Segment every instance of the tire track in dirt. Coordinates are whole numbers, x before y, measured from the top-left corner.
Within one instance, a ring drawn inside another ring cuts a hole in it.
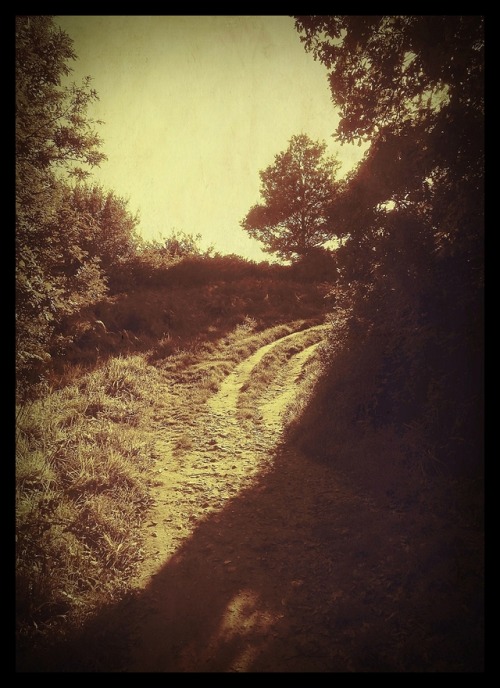
[[[308,332],[325,330],[325,325],[318,325],[305,330],[292,333],[274,341],[264,346],[237,366],[235,370],[223,381],[219,391],[209,402],[209,407],[214,413],[223,415],[235,412],[239,393],[241,389],[247,381],[251,375],[252,371],[265,356],[278,346]],[[293,357],[297,361],[297,365],[302,365],[305,361],[314,351],[310,350],[310,354],[305,354],[308,349],[301,352],[301,358]],[[289,384],[289,379],[281,381],[283,385]],[[290,400],[292,394],[287,399],[283,399],[283,404]]]
[[[241,389],[249,380],[254,369],[274,348],[302,337],[307,333],[325,330],[325,325],[319,325],[284,336],[262,347],[242,362],[226,377],[217,393],[207,401],[206,412],[196,417],[191,433],[195,438],[194,445],[179,457],[173,455],[170,449],[166,446],[164,457],[158,461],[157,472],[158,479],[152,489],[154,504],[149,529],[150,534],[141,571],[137,576],[137,586],[144,586],[155,574],[163,561],[174,553],[192,533],[200,521],[219,511],[242,491],[250,487],[263,471],[269,470],[272,453],[280,439],[282,426],[281,417],[287,405],[298,391],[297,380],[305,363],[315,352],[319,343],[306,348],[291,357],[267,389],[261,400],[255,399],[256,406],[262,402],[262,420],[254,424],[242,422],[237,415],[237,404]]]
[[[305,365],[315,353],[321,343],[320,341],[305,348],[300,352],[290,358],[286,367],[268,388],[262,397],[259,404],[263,419],[269,429],[273,430],[278,434],[283,428],[283,416],[286,410],[296,395],[301,381],[300,378]]]
[[[393,506],[392,498],[363,492],[356,481],[359,473],[343,475],[330,464],[304,456],[291,442],[281,441],[282,411],[293,398],[291,389],[309,380],[308,361],[317,349],[316,343],[301,350],[299,332],[266,346],[237,367],[193,423],[197,443],[178,458],[164,453],[165,480],[156,489],[157,505],[151,544],[156,543],[158,556],[148,558],[137,596],[111,626],[101,650],[99,670],[127,672],[400,672],[461,670],[476,661],[474,645],[469,649],[470,628],[464,623],[463,600],[471,607],[477,600],[466,590],[461,592],[453,561],[446,553],[451,538],[463,537],[461,522],[453,517],[454,530],[450,533],[424,501]],[[256,367],[273,348],[289,341],[291,356],[285,364],[274,363],[275,377],[255,402],[261,415],[242,422],[237,399]],[[114,645],[118,646],[117,659],[110,657]]]

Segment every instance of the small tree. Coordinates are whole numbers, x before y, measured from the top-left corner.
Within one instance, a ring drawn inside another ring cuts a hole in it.
[[[325,155],[326,143],[312,140],[304,134],[291,137],[287,150],[275,156],[274,164],[260,172],[262,204],[254,205],[240,224],[252,237],[263,243],[265,252],[274,253],[286,260],[304,256],[313,248],[321,246],[333,236],[331,225],[327,220],[329,207],[338,187],[334,180],[334,176],[341,163],[333,157]]]
[[[104,190],[102,186],[95,184],[78,184],[71,191],[66,205],[76,217],[81,230],[78,242],[82,249],[92,258],[99,258],[102,268],[106,274],[112,272],[135,253],[139,238],[136,232],[139,221],[139,215],[129,212],[127,200],[110,191]],[[63,224],[61,229],[67,231]]]

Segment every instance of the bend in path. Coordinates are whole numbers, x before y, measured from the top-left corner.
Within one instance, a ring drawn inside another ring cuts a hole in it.
[[[263,419],[269,429],[273,430],[278,434],[283,430],[283,414],[296,396],[301,381],[300,378],[306,364],[320,346],[320,341],[305,348],[300,352],[292,356],[285,367],[280,376],[276,377],[263,394],[259,404]]]
[[[316,351],[317,344],[306,348],[290,358],[287,365],[281,369],[261,399],[255,399],[256,406],[263,402],[262,421],[254,423],[243,422],[237,415],[237,403],[241,388],[249,380],[256,365],[274,348],[313,331],[323,331],[326,327],[322,325],[289,334],[264,346],[237,366],[226,378],[218,391],[207,403],[206,412],[193,419],[194,427],[190,430],[194,438],[193,446],[180,458],[175,459],[168,450],[158,464],[158,484],[152,488],[155,504],[152,515],[146,556],[136,582],[137,587],[146,586],[162,565],[193,533],[199,523],[211,515],[219,512],[242,491],[251,487],[263,472],[271,470],[274,451],[281,437],[282,413],[297,391],[297,379],[305,363]]]
[[[226,378],[221,385],[220,389],[208,403],[209,408],[212,412],[225,415],[226,414],[235,412],[239,393],[241,388],[251,375],[252,371],[265,356],[276,347],[286,342],[297,338],[306,332],[321,331],[326,331],[326,325],[318,325],[305,330],[301,330],[282,337],[260,348],[252,355],[239,364]]]
[[[165,480],[156,489],[157,504],[150,541],[156,545],[156,557],[144,563],[149,575],[124,613],[119,610],[103,635],[106,617],[99,618],[89,632],[97,637],[92,653],[85,649],[84,670],[139,672],[361,672],[482,671],[480,609],[478,605],[475,562],[482,542],[472,537],[460,563],[472,577],[459,579],[450,541],[464,543],[463,524],[454,515],[441,523],[434,510],[424,510],[419,502],[392,506],[362,494],[355,482],[344,480],[332,466],[303,457],[290,443],[277,443],[281,410],[290,399],[290,389],[307,377],[306,360],[317,350],[314,345],[291,357],[256,403],[262,402],[263,423],[240,423],[236,405],[240,387],[276,342],[255,354],[228,377],[221,391],[196,421],[197,443],[179,462],[165,454]]]

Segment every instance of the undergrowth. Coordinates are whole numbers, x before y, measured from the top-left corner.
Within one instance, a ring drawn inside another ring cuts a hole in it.
[[[158,346],[140,353],[110,355],[89,370],[85,365],[68,366],[64,379],[44,394],[17,407],[16,440],[16,612],[18,652],[21,662],[25,653],[82,625],[103,603],[124,598],[143,557],[143,526],[150,509],[155,461],[167,446],[173,455],[188,451],[193,441],[188,431],[197,412],[236,364],[268,342],[322,321],[321,313],[314,318],[297,320],[264,328],[262,321],[246,316],[237,326],[227,327],[218,337],[192,336],[168,355],[158,357]]]

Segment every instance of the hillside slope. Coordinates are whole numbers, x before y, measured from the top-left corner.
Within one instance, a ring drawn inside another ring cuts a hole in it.
[[[42,660],[43,670],[147,672],[269,672],[482,671],[482,603],[478,595],[482,546],[480,530],[449,504],[431,504],[435,493],[422,491],[404,502],[372,496],[355,484],[356,477],[306,457],[282,434],[286,408],[294,403],[292,391],[303,392],[305,403],[320,369],[314,364],[323,330],[316,326],[269,343],[243,360],[193,414],[165,418],[163,456],[157,461],[151,518],[146,524],[146,556],[136,579],[135,592],[125,603],[105,608],[78,635]],[[174,448],[167,440],[167,431],[177,438]]]

